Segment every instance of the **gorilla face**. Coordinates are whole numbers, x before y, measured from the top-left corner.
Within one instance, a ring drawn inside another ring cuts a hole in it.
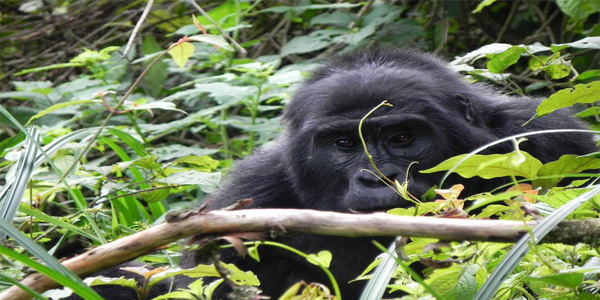
[[[365,120],[362,129],[365,144],[377,168],[390,180],[402,183],[408,179],[410,192],[418,198],[437,182],[438,176],[419,174],[419,170],[432,167],[447,158],[467,151],[475,147],[469,143],[453,143],[453,128],[462,128],[460,133],[468,136],[473,124],[473,112],[466,99],[444,88],[421,71],[410,69],[405,70],[374,68],[370,70],[357,70],[335,74],[307,84],[298,93],[286,113],[286,120],[291,126],[289,141],[295,141],[288,145],[286,156],[289,176],[294,179],[302,202],[313,208],[341,211],[373,211],[414,205],[401,197],[377,175],[366,154],[359,136],[359,122],[371,110],[386,99],[393,107],[382,106]],[[473,142],[483,143],[481,137]],[[465,85],[459,81],[454,84]],[[301,114],[297,110],[306,110]]]

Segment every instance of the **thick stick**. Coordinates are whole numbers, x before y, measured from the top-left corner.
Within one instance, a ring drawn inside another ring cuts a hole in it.
[[[270,231],[300,232],[318,234],[356,237],[361,236],[407,236],[435,238],[451,241],[485,241],[508,242],[514,241],[527,232],[524,222],[514,221],[466,219],[452,219],[428,217],[401,217],[383,213],[363,214],[349,214],[309,210],[287,209],[254,209],[233,211],[214,211],[202,213],[185,213],[173,214],[168,217],[168,222],[101,246],[61,263],[77,274],[84,276],[130,260],[153,251],[158,247],[183,238],[198,234],[222,234],[234,232]],[[587,242],[592,243],[600,241],[600,219],[563,222],[543,241],[568,243]],[[55,282],[40,274],[32,274],[20,282],[38,292],[43,292],[57,286]],[[0,300],[19,300],[29,299],[30,295],[14,285],[0,295]],[[536,226],[533,221],[527,226]]]

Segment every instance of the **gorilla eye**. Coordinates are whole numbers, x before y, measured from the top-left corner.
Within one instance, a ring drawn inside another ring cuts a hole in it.
[[[356,142],[354,140],[348,139],[341,139],[336,141],[335,140],[334,144],[336,147],[344,149],[348,149],[352,148],[356,146]]]
[[[409,134],[398,134],[393,136],[387,141],[390,143],[390,144],[398,146],[403,146],[413,141],[413,136]]]

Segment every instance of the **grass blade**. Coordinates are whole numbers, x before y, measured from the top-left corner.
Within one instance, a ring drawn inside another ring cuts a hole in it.
[[[501,261],[476,295],[474,299],[479,300],[484,300],[491,299],[496,293],[505,278],[518,264],[529,249],[528,242],[532,239],[536,244],[559,223],[582,204],[600,193],[600,185],[596,185],[590,190],[572,200],[558,209],[551,215],[545,218],[532,230],[531,235],[523,236],[506,255],[504,259]]]

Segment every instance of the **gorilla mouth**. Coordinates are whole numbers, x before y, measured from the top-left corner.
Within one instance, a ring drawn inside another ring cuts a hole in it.
[[[354,192],[350,191],[345,199],[348,209],[353,212],[362,213],[383,212],[395,208],[404,208],[412,206],[413,203],[404,199],[392,189],[388,187],[382,187],[370,189],[368,193],[363,193],[359,191]]]

